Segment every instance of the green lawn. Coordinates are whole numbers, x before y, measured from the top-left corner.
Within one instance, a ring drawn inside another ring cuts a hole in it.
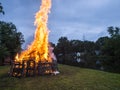
[[[9,70],[9,66],[0,66],[0,90],[120,90],[120,74],[111,73],[100,71],[88,69],[75,67],[64,65],[59,65],[60,74],[55,76],[49,75],[51,76],[39,76],[33,77],[21,78],[21,79],[13,77],[9,77],[7,73]]]

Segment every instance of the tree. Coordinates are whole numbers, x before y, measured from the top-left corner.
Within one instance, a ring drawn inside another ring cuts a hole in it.
[[[11,57],[9,58],[14,59],[14,55],[15,56],[17,52],[20,52],[22,48],[21,47],[22,43],[23,45],[24,40],[23,36],[21,32],[17,32],[17,29],[15,25],[11,23],[7,23],[2,21],[0,21],[0,48],[1,46],[0,53],[0,60],[3,59],[1,60],[5,59],[6,56]]]
[[[103,51],[102,51],[107,58],[106,61],[105,59],[103,63],[105,68],[110,71],[116,72],[120,72],[120,64],[119,66],[120,60],[120,46],[119,48],[120,44],[120,28],[116,27],[115,28],[113,27],[108,27],[108,32],[110,35],[109,39],[105,42],[105,44],[103,48]]]
[[[60,55],[61,53],[62,61],[61,62],[65,64],[65,55],[70,52],[70,44],[68,39],[66,38],[68,37],[63,37],[59,38],[57,45],[55,48],[55,53],[58,58],[59,53]]]
[[[103,37],[100,37],[95,43],[95,49],[99,51],[100,52],[102,52],[103,49],[105,44],[109,39],[109,37],[107,36]]]
[[[90,54],[90,55],[94,54],[95,50],[95,43],[91,41],[84,41],[84,49],[85,53]]]
[[[71,49],[70,47],[71,51],[72,52],[83,52],[84,50],[84,45],[83,41],[77,40],[72,40],[70,41]]]
[[[118,47],[120,44],[120,28],[116,27],[115,28],[113,27],[108,27],[108,32],[110,35],[109,39],[105,42],[104,49],[104,53],[105,51],[107,55],[114,56],[118,56],[119,54],[119,52],[120,48]]]
[[[8,56],[9,56],[9,51],[7,50],[8,49],[0,45],[0,65],[3,65],[4,62],[4,58]]]
[[[70,44],[68,39],[66,38],[68,37],[62,37],[60,38],[59,39],[57,45],[57,46],[59,49],[59,53],[65,53],[63,54],[68,53],[69,53],[69,48],[70,50],[69,46]]]
[[[3,10],[3,7],[0,2],[0,13],[5,14]]]
[[[115,29],[112,25],[111,27],[108,27],[108,33],[110,34],[111,38],[112,38],[116,37],[120,35],[120,28],[119,27],[115,27]]]

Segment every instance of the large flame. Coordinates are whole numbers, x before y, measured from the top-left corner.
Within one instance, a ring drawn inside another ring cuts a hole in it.
[[[39,61],[43,62],[47,60],[49,62],[51,62],[51,58],[49,54],[49,46],[48,39],[49,31],[47,27],[48,17],[49,11],[50,13],[51,4],[51,0],[42,0],[42,5],[41,3],[40,9],[36,14],[35,18],[36,18],[35,22],[36,28],[37,26],[35,33],[34,40],[31,44],[31,45],[28,46],[27,50],[26,50],[22,52],[18,55],[17,53],[15,60],[16,61],[21,62],[23,60],[28,60],[32,58],[33,59],[37,62]]]

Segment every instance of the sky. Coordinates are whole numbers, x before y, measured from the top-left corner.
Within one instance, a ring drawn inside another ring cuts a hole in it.
[[[49,37],[49,41],[55,43],[57,43],[59,38],[62,36],[66,37],[70,40],[76,39],[81,40],[86,39],[84,40],[95,41],[100,37],[102,37],[108,35],[107,28],[110,26],[120,27],[120,0],[52,0],[52,5],[51,12],[49,15],[48,27],[50,31]],[[19,31],[23,33],[26,43],[31,41],[31,38],[33,38],[36,27],[34,26],[35,14],[39,9],[41,4],[41,0],[0,0],[0,2],[1,2],[5,12],[5,15],[0,14],[0,20],[8,22],[11,22],[16,25],[16,26],[18,30]]]

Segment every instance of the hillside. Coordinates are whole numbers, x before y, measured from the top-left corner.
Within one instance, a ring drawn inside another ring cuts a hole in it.
[[[109,73],[107,72],[100,71],[88,69],[75,67],[64,65],[59,65],[59,69],[61,73],[59,75],[53,76],[52,75],[48,76],[49,75],[44,76],[40,76],[23,78],[19,79],[20,78],[9,77],[7,74],[7,73],[9,70],[9,66],[0,66],[0,89],[3,90],[120,90],[120,74]]]

